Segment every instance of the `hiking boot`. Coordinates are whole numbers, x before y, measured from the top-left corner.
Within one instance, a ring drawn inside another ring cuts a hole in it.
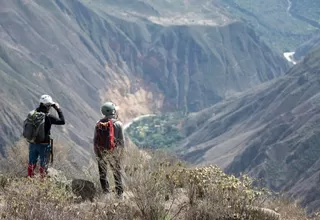
[[[46,177],[46,172],[44,171],[46,171],[44,167],[40,167],[39,170],[40,176],[42,180],[44,177]]]
[[[28,177],[32,177],[30,178],[34,177],[35,173],[34,173],[36,166],[36,164],[29,164],[28,167]]]
[[[124,200],[124,197],[122,193],[121,194],[117,194],[116,198],[119,200]]]

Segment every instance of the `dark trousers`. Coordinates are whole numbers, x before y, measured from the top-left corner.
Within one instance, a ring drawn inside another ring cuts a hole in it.
[[[107,170],[108,164],[109,164],[113,172],[114,179],[115,183],[115,187],[118,195],[122,195],[123,191],[123,187],[122,182],[121,173],[120,158],[114,155],[105,153],[104,152],[103,156],[99,156],[98,159],[98,165],[100,178],[100,182],[102,189],[104,193],[109,193],[109,182],[107,178]]]

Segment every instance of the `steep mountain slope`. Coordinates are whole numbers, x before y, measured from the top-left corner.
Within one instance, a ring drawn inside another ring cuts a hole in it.
[[[160,110],[182,109],[186,111],[195,111],[211,105],[232,93],[239,92],[280,75],[288,68],[286,61],[268,48],[245,23],[227,21],[224,14],[214,8],[210,9],[213,13],[206,13],[206,18],[195,15],[202,7],[189,7],[188,16],[194,20],[184,20],[184,16],[178,13],[180,7],[169,1],[155,4],[155,1],[130,1],[109,1],[54,0],[50,1],[34,0],[0,0],[0,107],[0,149],[21,137],[21,129],[22,121],[28,111],[36,107],[39,96],[44,93],[51,94],[61,105],[65,113],[67,124],[62,128],[55,128],[55,138],[64,141],[86,155],[91,148],[92,128],[96,120],[100,117],[99,106],[105,99],[110,99],[120,105],[122,118],[125,122],[134,116]]]
[[[318,48],[320,48],[320,32],[319,34],[315,36],[309,40],[298,47],[295,52],[294,57],[295,60],[302,60],[306,54],[310,53],[309,52]]]
[[[291,14],[293,16],[302,21],[303,21],[311,26],[320,29],[320,22],[319,18],[320,8],[320,2],[316,0],[289,0],[288,2],[289,6],[288,10]]]
[[[320,150],[319,146],[320,142],[319,136],[320,132],[319,124],[320,120],[320,48],[305,56],[304,61],[294,66],[286,75],[257,87],[252,90],[224,101],[212,107],[190,116],[184,123],[185,133],[189,136],[182,146],[184,158],[196,164],[203,164],[214,163],[224,168],[227,173],[237,173],[246,172],[256,177],[263,178],[268,186],[273,189],[287,192],[301,199],[302,204],[309,207],[309,210],[320,207],[319,188]]]

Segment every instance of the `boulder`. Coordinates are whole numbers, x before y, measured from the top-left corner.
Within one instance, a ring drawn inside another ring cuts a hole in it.
[[[77,196],[82,196],[80,197],[84,200],[90,200],[92,203],[94,198],[96,194],[96,189],[94,183],[90,181],[81,179],[73,179],[71,184],[72,190],[73,193]]]

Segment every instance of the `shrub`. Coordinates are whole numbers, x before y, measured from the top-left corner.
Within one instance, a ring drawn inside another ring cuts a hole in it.
[[[275,210],[281,214],[282,219],[289,220],[297,219],[302,220],[307,219],[304,210],[290,202],[286,203],[281,200],[273,198],[268,190],[254,186],[254,180],[245,175],[238,178],[234,176],[225,174],[217,166],[208,166],[196,168],[191,168],[174,157],[170,157],[166,153],[159,151],[147,153],[129,145],[125,152],[123,162],[123,179],[125,187],[125,200],[118,200],[112,197],[106,199],[99,191],[93,202],[83,202],[79,203],[71,189],[57,182],[55,178],[48,178],[41,181],[37,178],[30,179],[4,174],[0,176],[0,214],[3,219],[112,219],[138,219],[145,220],[150,219],[163,220],[184,219],[188,220],[201,219],[249,219],[272,220],[279,219],[279,215]],[[99,187],[96,163],[92,160],[89,167],[85,170],[80,172]],[[113,187],[113,179],[109,178],[111,187]]]

